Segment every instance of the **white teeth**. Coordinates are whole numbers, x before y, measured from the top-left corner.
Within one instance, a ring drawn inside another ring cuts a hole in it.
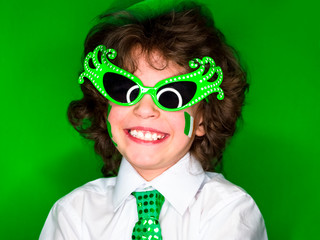
[[[164,135],[162,134],[152,133],[148,131],[131,130],[129,132],[130,136],[131,134],[134,138],[135,137],[142,140],[149,141],[154,141],[164,138]]]
[[[155,140],[157,140],[158,137],[156,133],[153,133],[152,135],[152,139]]]
[[[144,138],[144,136],[143,132],[139,131],[137,135],[137,138],[141,138],[140,139]]]
[[[145,139],[148,140],[152,140],[151,137],[151,133],[149,132],[148,131],[145,135]]]
[[[136,130],[132,130],[134,131],[130,131],[130,134],[135,137],[136,137],[138,133],[137,132]]]

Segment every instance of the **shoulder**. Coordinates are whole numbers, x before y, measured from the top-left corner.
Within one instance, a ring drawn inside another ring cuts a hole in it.
[[[206,173],[206,178],[202,187],[201,192],[207,196],[211,198],[216,198],[216,200],[231,200],[240,196],[244,196],[248,194],[245,190],[238,186],[225,179],[223,175],[219,173],[207,172]]]
[[[82,239],[82,227],[84,219],[88,218],[99,211],[107,210],[112,211],[112,196],[116,178],[101,178],[86,184],[74,190],[56,202],[52,208],[48,216],[45,224],[40,235],[40,239]]]
[[[244,213],[253,217],[260,217],[261,214],[254,200],[245,190],[238,186],[225,179],[222,174],[216,173],[206,173],[207,177],[205,182],[199,195],[201,199],[203,212],[205,216],[210,217],[215,216],[221,214],[225,214],[231,216],[244,216]]]
[[[232,183],[224,178],[222,174],[216,173],[207,172],[205,181],[200,192],[199,193],[199,197],[201,197],[203,203],[205,203],[203,206],[205,211],[212,213],[216,211],[233,206],[240,210],[240,209],[249,205],[255,205],[255,203],[251,196],[242,188]]]
[[[202,212],[201,217],[201,222],[204,224],[202,228],[209,232],[213,229],[219,231],[215,226],[220,226],[217,228],[226,230],[230,236],[243,236],[236,239],[267,239],[264,221],[260,211],[254,200],[245,190],[225,179],[222,174],[214,173],[206,173],[206,180],[200,192],[199,191],[197,201],[200,200]]]
[[[101,178],[87,183],[75,189],[60,199],[55,203],[55,207],[59,206],[63,207],[64,206],[72,205],[77,206],[75,205],[80,205],[85,199],[94,197],[101,198],[111,198],[111,197],[113,193],[116,180],[116,176],[112,178]]]

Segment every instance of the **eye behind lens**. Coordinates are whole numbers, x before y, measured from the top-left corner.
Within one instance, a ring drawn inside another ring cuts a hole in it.
[[[103,79],[103,84],[106,92],[111,98],[117,102],[122,103],[128,103],[132,102],[139,96],[140,90],[139,86],[133,81],[130,79],[122,75],[110,72],[108,72],[104,74]]]
[[[167,84],[158,89],[157,94],[157,99],[160,104],[164,107],[170,109],[180,108],[181,107],[189,103],[194,96],[196,92],[197,88],[197,86],[194,82],[186,81],[178,81],[180,82],[175,82]]]
[[[182,106],[182,98],[180,94],[177,90],[173,88],[167,87],[168,88],[164,88],[157,92],[157,99],[160,104],[168,108],[178,108]]]
[[[127,103],[131,103],[132,102],[138,97],[140,90],[138,85],[135,85],[133,86],[128,90],[126,95]]]

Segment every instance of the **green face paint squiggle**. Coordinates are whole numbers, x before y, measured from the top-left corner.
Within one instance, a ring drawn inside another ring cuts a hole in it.
[[[184,133],[190,138],[191,138],[193,131],[194,119],[191,115],[186,112],[184,112],[185,120],[185,126]]]
[[[108,105],[107,119],[106,124],[107,122],[107,127],[109,135],[112,141],[115,146],[116,148],[117,146],[117,145],[113,140],[112,132],[111,129],[111,125],[108,119],[112,106],[109,104]]]

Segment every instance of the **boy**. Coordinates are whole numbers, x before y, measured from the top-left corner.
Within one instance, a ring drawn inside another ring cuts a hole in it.
[[[145,18],[134,8],[120,12],[102,16],[100,24],[93,28],[86,39],[84,72],[80,75],[79,80],[84,96],[82,100],[71,102],[68,112],[70,122],[84,136],[95,141],[95,150],[104,160],[103,176],[109,176],[119,171],[116,177],[98,179],[75,190],[57,202],[52,209],[39,239],[179,239],[183,240],[206,239],[267,239],[264,222],[259,210],[251,197],[238,187],[225,180],[220,174],[203,171],[213,169],[216,163],[211,159],[220,159],[227,140],[234,134],[236,121],[240,117],[245,91],[248,86],[244,73],[237,61],[232,50],[224,41],[223,35],[214,27],[213,20],[205,15],[199,5],[182,3],[167,13]],[[84,125],[87,120],[91,123],[88,127]]]

